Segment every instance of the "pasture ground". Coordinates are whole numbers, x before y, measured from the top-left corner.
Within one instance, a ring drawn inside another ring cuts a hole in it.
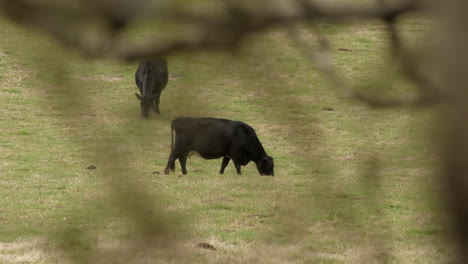
[[[405,108],[373,109],[339,95],[314,65],[295,48],[284,32],[275,30],[252,36],[236,54],[219,52],[177,55],[168,58],[171,79],[161,98],[161,117],[152,116],[148,121],[140,120],[139,107],[135,95],[134,72],[137,64],[121,64],[115,61],[84,58],[33,32],[19,28],[5,21],[0,22],[0,263],[189,263],[373,263],[441,263],[453,257],[443,206],[443,189],[438,179],[439,161],[435,146],[434,126],[436,109],[411,109]],[[212,116],[244,121],[254,127],[268,154],[275,158],[275,177],[260,177],[252,163],[243,168],[243,175],[238,177],[232,164],[227,167],[225,175],[218,175],[221,160],[206,161],[194,156],[188,160],[188,175],[181,177],[178,163],[175,174],[163,175],[170,148],[170,121],[177,116]],[[313,46],[314,32],[320,32],[329,38],[334,62],[345,77],[367,92],[402,97],[414,95],[414,87],[403,79],[388,54],[388,44],[384,25],[377,21],[351,21],[345,24],[321,24],[313,29],[303,26],[302,33]],[[425,19],[410,16],[399,23],[412,43],[422,42],[429,25]],[[217,251],[194,248],[200,241],[213,245]],[[136,39],[143,34],[137,30],[131,33]]]

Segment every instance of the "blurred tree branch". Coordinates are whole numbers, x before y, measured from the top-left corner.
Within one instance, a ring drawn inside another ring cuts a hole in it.
[[[325,8],[316,3],[303,0],[293,1],[293,7],[286,11],[279,9],[268,8],[260,10],[251,11],[238,5],[230,3],[226,4],[226,16],[218,17],[212,17],[192,14],[180,11],[176,11],[171,14],[178,19],[190,20],[193,24],[197,34],[186,35],[169,43],[160,46],[157,41],[151,48],[145,49],[131,47],[127,48],[116,46],[110,51],[103,53],[102,49],[96,49],[96,45],[91,45],[84,37],[82,33],[73,28],[77,22],[89,17],[93,13],[99,16],[106,24],[111,25],[108,29],[116,32],[123,31],[127,23],[137,15],[138,9],[135,5],[139,2],[126,1],[122,0],[112,4],[112,8],[104,8],[98,3],[107,1],[97,1],[93,6],[98,8],[89,9],[89,4],[83,6],[88,7],[84,10],[70,8],[64,5],[43,5],[25,0],[0,0],[0,9],[4,16],[17,23],[44,32],[64,44],[72,47],[92,56],[112,56],[127,60],[132,60],[149,56],[161,56],[183,50],[195,50],[217,48],[229,48],[236,47],[246,35],[279,25],[294,22],[325,20],[342,20],[356,18],[364,19],[377,18],[386,19],[393,18],[406,13],[420,10],[421,6],[418,1],[406,1],[392,6],[339,8]],[[101,46],[105,46],[109,43],[113,43],[114,39],[102,40]],[[126,13],[120,10],[131,10]],[[108,10],[118,10],[113,12]]]
[[[224,16],[212,16],[200,15],[180,10],[170,10],[170,14],[174,19],[192,23],[192,32],[180,36],[174,40],[163,43],[159,40],[147,39],[145,47],[135,47],[117,40],[118,34],[125,30],[127,24],[139,14],[141,1],[115,1],[111,4],[106,0],[97,1],[81,0],[81,8],[74,9],[64,5],[43,5],[25,0],[0,0],[0,8],[4,15],[19,24],[44,32],[63,44],[78,50],[88,56],[100,57],[104,56],[129,61],[150,56],[165,56],[182,51],[195,51],[219,49],[229,50],[237,48],[247,35],[278,26],[290,26],[299,22],[340,21],[351,19],[379,19],[387,23],[392,46],[393,53],[401,62],[404,73],[420,87],[419,97],[406,99],[373,98],[355,90],[337,73],[326,53],[324,44],[320,52],[305,46],[296,33],[291,35],[296,44],[310,57],[341,93],[375,107],[386,107],[406,105],[422,106],[432,104],[441,100],[441,93],[432,80],[420,71],[418,63],[409,52],[403,48],[395,23],[398,17],[411,12],[424,10],[424,5],[418,0],[408,0],[391,4],[381,1],[376,6],[325,7],[313,1],[301,0],[292,1],[288,9],[266,7],[262,9],[250,10],[232,1],[226,1]],[[96,15],[104,25],[106,30],[97,38],[89,37],[77,24]]]
[[[251,11],[234,4],[228,4],[226,8],[229,15],[218,18],[175,12],[181,17],[190,19],[194,25],[196,34],[183,37],[161,46],[156,43],[147,49],[124,49],[117,52],[117,56],[126,60],[133,60],[137,58],[148,56],[161,56],[183,50],[199,50],[217,48],[235,48],[249,34],[262,31],[266,29],[287,24],[301,22],[313,22],[319,20],[331,20],[335,21],[356,18],[365,19],[395,17],[410,12],[416,11],[420,9],[420,5],[415,1],[407,1],[398,5],[386,7],[339,8],[327,9],[315,3],[304,0],[298,0],[292,3],[292,8],[287,10],[268,8],[260,10]]]
[[[447,130],[448,138],[446,146],[446,181],[449,187],[451,207],[454,216],[460,244],[460,263],[466,263],[468,259],[468,185],[468,131],[465,120],[468,113],[467,95],[468,77],[465,71],[468,61],[466,29],[468,25],[466,10],[468,5],[461,0],[451,0],[446,3],[447,8],[437,13],[448,20],[448,37],[447,43],[438,55],[443,58],[441,69],[443,76],[443,85],[437,83],[433,78],[421,70],[421,64],[403,44],[396,22],[399,17],[412,12],[428,12],[427,1],[408,0],[398,2],[378,1],[378,5],[373,6],[347,7],[325,7],[314,1],[298,0],[290,2],[290,8],[286,9],[274,8],[248,9],[231,1],[227,1],[222,16],[213,16],[201,15],[179,10],[173,10],[168,14],[174,19],[190,23],[192,31],[182,34],[173,40],[163,43],[158,39],[146,39],[146,48],[130,46],[119,39],[120,34],[126,30],[128,24],[139,15],[140,2],[128,0],[112,1],[78,1],[76,6],[61,4],[40,3],[40,1],[16,0],[0,0],[0,12],[11,21],[46,34],[64,45],[77,50],[88,56],[99,57],[109,57],[127,61],[150,56],[165,56],[184,51],[197,51],[217,49],[230,50],[236,49],[248,35],[264,31],[274,27],[285,26],[296,46],[307,55],[343,94],[376,107],[382,107],[408,105],[430,105],[443,99],[449,102],[450,106],[445,119],[449,121]],[[325,41],[319,39],[320,48],[316,49],[308,47],[294,28],[295,24],[303,22],[312,23],[320,21],[343,21],[350,19],[377,19],[386,23],[393,56],[398,60],[406,76],[417,84],[420,93],[415,97],[404,100],[388,98],[375,98],[356,91],[339,75],[330,58],[328,48]],[[102,29],[98,37],[89,35],[82,25],[91,19],[95,20]]]

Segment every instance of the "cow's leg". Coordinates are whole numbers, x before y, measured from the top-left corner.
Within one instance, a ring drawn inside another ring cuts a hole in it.
[[[224,171],[230,160],[230,157],[226,157],[228,156],[224,157],[222,162],[221,169],[219,173],[222,174],[224,173]]]
[[[186,160],[187,154],[188,154],[188,150],[184,147],[186,144],[184,138],[185,137],[178,138],[180,137],[176,137],[173,148],[172,148],[164,173],[168,175],[170,170],[175,171],[175,162],[178,158],[181,163],[183,162],[184,164],[183,168],[185,169],[185,161],[180,160],[181,158]]]
[[[241,166],[240,162],[236,161],[238,160],[233,159],[234,164],[236,169],[237,174],[240,175],[241,175]]]
[[[157,93],[155,96],[154,101],[154,108],[155,114],[156,112],[159,116],[160,112],[159,106],[160,102],[160,99],[161,93]]]
[[[187,174],[186,165],[186,164],[188,153],[184,153],[180,155],[179,158],[180,165],[181,165],[182,172],[185,176]]]
[[[169,171],[175,172],[175,162],[179,157],[180,156],[177,145],[178,142],[176,140],[176,144],[174,148],[171,152],[169,156],[168,161],[166,167],[164,171],[165,174],[169,174]]]
[[[178,158],[175,155],[174,151],[171,151],[171,152],[168,159],[167,165],[164,171],[165,174],[169,174],[169,171],[175,171],[175,160]]]

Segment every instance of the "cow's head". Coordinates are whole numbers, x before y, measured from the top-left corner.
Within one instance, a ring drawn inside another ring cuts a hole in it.
[[[274,165],[273,158],[268,156],[265,156],[265,157],[257,162],[256,163],[257,168],[261,176],[262,175],[274,176]]]
[[[148,118],[150,109],[154,108],[154,104],[153,104],[155,97],[155,95],[148,96],[137,94],[139,93],[135,93],[135,94],[137,98],[140,102],[140,105],[143,119],[144,118]]]

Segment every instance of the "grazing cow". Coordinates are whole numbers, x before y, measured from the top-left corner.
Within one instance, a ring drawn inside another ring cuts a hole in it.
[[[186,163],[189,152],[194,151],[205,159],[215,159],[223,157],[220,173],[222,175],[231,158],[233,160],[237,173],[241,175],[241,165],[245,166],[251,161],[255,162],[257,168],[260,175],[269,175],[274,176],[274,165],[273,158],[267,155],[253,128],[242,122],[223,119],[211,118],[177,118],[172,121],[171,128],[171,152],[164,173],[168,174],[170,170],[175,171],[175,162],[178,158],[179,160],[183,174],[187,174]],[[174,143],[174,131],[176,139]]]
[[[162,90],[166,87],[168,80],[168,74],[167,63],[164,59],[158,58],[153,58],[149,59],[145,59],[141,61],[137,70],[135,74],[135,81],[138,88],[141,94],[135,93],[136,96],[140,103],[142,115],[143,118],[148,118],[149,114],[149,110],[152,109],[158,114],[160,114],[159,106],[160,98]]]

